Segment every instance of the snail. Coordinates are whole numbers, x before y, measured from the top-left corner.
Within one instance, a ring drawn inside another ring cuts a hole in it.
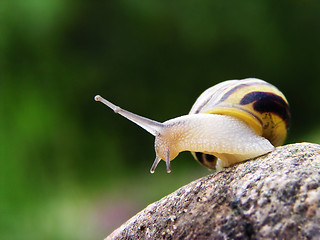
[[[275,147],[284,143],[289,125],[290,115],[288,102],[283,94],[274,86],[262,80],[254,78],[249,78],[241,80],[228,80],[220,83],[204,91],[198,98],[190,110],[189,114],[171,119],[162,123],[134,114],[119,107],[106,100],[99,95],[95,96],[95,100],[103,103],[109,107],[115,112],[132,121],[150,133],[155,136],[155,146],[156,158],[150,170],[152,174],[161,160],[166,161],[166,169],[168,173],[171,172],[170,161],[177,157],[178,154],[183,151],[190,151],[193,155],[201,164],[210,169],[221,169],[243,161],[257,157],[273,151]]]

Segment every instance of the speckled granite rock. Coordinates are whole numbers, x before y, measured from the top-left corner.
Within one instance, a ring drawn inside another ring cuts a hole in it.
[[[129,220],[105,239],[320,239],[320,145],[307,143],[300,143],[279,147],[271,153],[253,160],[233,166],[195,181],[179,189],[173,193],[150,205]]]

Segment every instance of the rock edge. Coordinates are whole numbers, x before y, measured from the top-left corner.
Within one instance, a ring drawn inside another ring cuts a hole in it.
[[[194,181],[160,200],[149,205],[109,235],[106,239],[238,239],[320,239],[320,145],[308,143],[298,143],[279,147],[269,154],[233,166]]]

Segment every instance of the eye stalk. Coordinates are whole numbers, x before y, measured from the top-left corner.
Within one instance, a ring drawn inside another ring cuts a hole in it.
[[[108,101],[99,95],[96,95],[94,99],[97,101],[101,102],[113,110],[114,112],[119,114],[143,128],[150,133],[155,136],[159,133],[160,133],[162,127],[162,123],[143,117],[123,109],[119,107]]]
[[[119,114],[138,125],[153,135],[156,136],[156,141],[156,142],[160,142],[157,139],[161,139],[164,132],[165,127],[166,128],[164,124],[144,117],[138,115],[123,109],[117,106],[105,99],[99,95],[94,96],[95,101],[98,101],[104,104],[113,110],[114,112]],[[166,154],[165,155],[160,157],[157,155],[155,160],[150,170],[151,173],[154,173],[155,169],[161,160],[162,159],[166,161],[166,168],[168,173],[172,172],[171,171],[170,162],[170,151],[168,147],[167,149],[165,149]],[[161,149],[161,153],[163,153],[163,146]],[[157,143],[154,145],[158,145]]]

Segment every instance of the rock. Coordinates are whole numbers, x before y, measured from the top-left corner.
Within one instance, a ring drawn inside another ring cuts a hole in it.
[[[299,143],[279,147],[269,154],[222,170],[197,180],[179,189],[173,193],[150,205],[130,219],[105,239],[320,239],[320,145],[308,143]]]

